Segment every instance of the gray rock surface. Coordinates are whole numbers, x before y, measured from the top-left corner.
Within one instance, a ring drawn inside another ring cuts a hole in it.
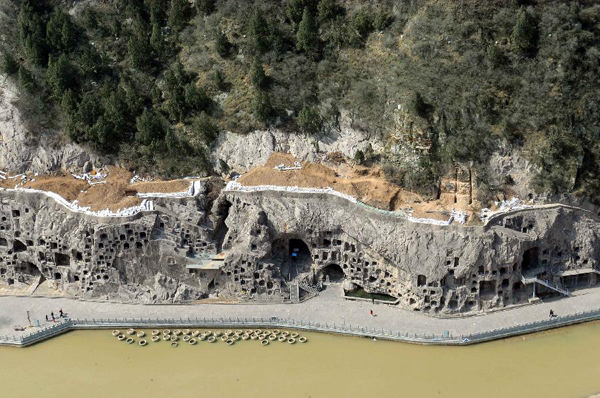
[[[18,95],[14,84],[4,76],[0,76],[0,170],[15,173],[32,172],[46,173],[60,170],[81,173],[88,162],[97,167],[102,166],[106,161],[91,153],[76,144],[63,142],[59,133],[50,130],[32,132],[28,131],[24,125],[19,112],[12,102],[16,100]]]

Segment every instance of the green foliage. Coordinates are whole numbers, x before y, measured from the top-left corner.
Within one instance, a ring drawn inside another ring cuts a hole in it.
[[[342,12],[342,8],[337,4],[336,0],[322,0],[318,2],[317,12],[318,18],[318,22],[322,24],[328,21],[333,19]]]
[[[21,6],[18,18],[18,24],[21,43],[25,51],[27,58],[34,64],[40,66],[46,65],[48,54],[46,38],[45,24],[42,18],[35,10],[28,1],[24,1]]]
[[[215,48],[218,54],[223,58],[227,58],[230,54],[231,48],[231,44],[228,39],[224,32],[218,32],[215,44]]]
[[[273,109],[270,95],[268,92],[261,90],[256,90],[252,105],[253,113],[257,120],[261,121],[266,123],[270,118],[273,112]]]
[[[203,112],[193,120],[192,128],[193,134],[208,146],[210,146],[218,136],[219,130],[215,123],[213,119],[204,112]]]
[[[72,83],[76,78],[74,74],[74,71],[66,55],[61,53],[56,60],[52,56],[50,59],[46,76],[46,81],[56,99],[61,99],[65,91],[71,87]]]
[[[270,50],[270,33],[267,22],[263,16],[262,11],[258,8],[256,8],[253,14],[249,24],[249,34],[251,38],[252,42],[252,46],[255,52],[259,54],[263,54]]]
[[[363,8],[353,15],[350,25],[348,34],[349,38],[349,43],[354,46],[359,47],[363,46],[371,32],[373,31],[373,18],[372,14],[368,8]]]
[[[27,91],[31,92],[35,87],[35,80],[33,76],[31,74],[25,67],[21,65],[19,67],[17,75],[18,75],[18,82],[20,87]]]
[[[487,57],[492,66],[500,66],[506,63],[506,57],[503,50],[498,46],[496,45],[489,45],[487,49]]]
[[[307,7],[311,13],[313,14],[317,12],[318,0],[290,0],[288,4],[286,12],[287,16],[294,26],[297,26],[302,20],[304,15],[304,11]]]
[[[516,22],[511,35],[512,45],[515,50],[527,54],[534,52],[537,48],[538,36],[539,35],[538,31],[537,22],[534,16],[529,13],[525,8],[521,8],[518,13]]]
[[[186,109],[190,112],[194,112],[202,110],[206,110],[210,105],[211,101],[204,89],[197,87],[194,83],[190,83],[185,86],[185,99]]]
[[[136,120],[136,127],[135,140],[144,145],[149,145],[163,138],[166,132],[165,122],[161,116],[146,108]]]
[[[318,111],[314,108],[305,104],[300,111],[298,117],[298,125],[302,131],[308,134],[316,134],[320,130],[322,121]]]
[[[220,69],[215,69],[213,74],[214,78],[214,83],[217,88],[221,91],[226,91],[228,87],[228,85],[225,80],[225,78],[223,74]]]
[[[251,81],[254,87],[258,89],[263,89],[267,88],[268,84],[268,78],[265,73],[261,60],[259,58],[255,58],[252,64],[251,71]]]
[[[299,25],[298,30],[296,37],[297,41],[296,46],[299,51],[304,51],[310,53],[315,52],[318,47],[318,32],[316,24],[313,16],[307,6],[304,11],[302,20]]]
[[[9,76],[14,75],[18,72],[19,68],[19,64],[18,63],[14,58],[8,51],[4,51],[2,55],[2,60],[0,68],[1,71]]]
[[[394,17],[386,11],[385,10],[381,10],[375,14],[375,16],[373,20],[373,29],[377,31],[382,31],[389,27],[393,22],[394,21]]]
[[[64,112],[71,116],[76,112],[77,108],[77,99],[75,93],[70,89],[66,89],[63,94],[60,104]]]
[[[186,19],[186,9],[188,2],[187,0],[171,0],[168,17],[168,25],[173,31],[178,32],[182,30],[187,22]]]
[[[207,16],[211,14],[215,11],[215,0],[196,0],[196,5],[198,12],[202,15]]]
[[[56,52],[68,52],[72,51],[77,42],[77,34],[75,28],[68,15],[59,9],[56,9],[52,14],[46,25],[46,36],[48,45]]]
[[[355,151],[354,160],[357,164],[362,165],[365,161],[365,156],[363,151],[359,149]]]
[[[428,107],[423,98],[420,92],[415,92],[411,99],[409,107],[410,111],[415,115],[425,118],[428,112]]]

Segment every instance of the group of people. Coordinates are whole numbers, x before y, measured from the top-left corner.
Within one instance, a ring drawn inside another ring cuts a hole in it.
[[[46,321],[48,322],[53,321],[51,322],[56,322],[57,317],[56,319],[54,312],[51,312],[50,317],[47,315],[45,315]],[[66,315],[61,308],[59,311],[59,318],[65,318],[66,316]]]

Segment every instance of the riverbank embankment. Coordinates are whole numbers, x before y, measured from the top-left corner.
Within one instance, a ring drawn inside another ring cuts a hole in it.
[[[0,297],[0,336],[10,336],[17,339],[55,324],[45,321],[45,316],[62,308],[73,320],[81,320],[74,328],[101,328],[122,327],[127,324],[136,327],[138,321],[146,327],[175,326],[181,323],[199,327],[204,326],[217,327],[220,320],[223,327],[232,326],[239,320],[254,320],[254,326],[282,326],[326,332],[334,332],[426,344],[469,344],[549,329],[586,321],[600,319],[600,293],[594,289],[584,290],[569,298],[510,309],[479,316],[449,319],[432,317],[386,305],[344,300],[341,296],[340,286],[333,285],[318,296],[301,304],[251,304],[237,305],[215,304],[177,305],[142,305],[95,302],[58,298]],[[14,331],[14,326],[27,326],[27,310],[32,323],[40,320],[40,327],[27,328],[21,332]],[[93,324],[93,320],[113,320],[113,323]],[[558,317],[549,319],[550,308]]]

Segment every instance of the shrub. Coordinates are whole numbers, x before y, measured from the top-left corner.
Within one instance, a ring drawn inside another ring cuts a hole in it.
[[[227,36],[222,32],[218,32],[215,44],[215,48],[217,52],[222,58],[227,58],[230,54],[231,48],[231,44],[227,38]]]
[[[215,6],[215,0],[196,0],[196,7],[198,11],[201,15],[207,16],[211,14],[215,11],[216,7]]]
[[[18,73],[19,69],[19,65],[12,55],[7,51],[5,51],[2,55],[2,61],[0,70],[4,73],[8,75],[14,75]]]
[[[529,13],[525,8],[521,8],[518,13],[516,22],[511,35],[512,45],[514,49],[522,53],[529,54],[536,50],[538,39],[538,31],[537,22],[534,16]]]
[[[270,96],[268,92],[261,90],[256,90],[252,106],[254,117],[255,115],[256,119],[262,122],[267,122],[273,113],[273,109]]]
[[[315,134],[320,130],[321,126],[321,118],[317,110],[305,104],[300,111],[298,117],[298,125],[302,131],[308,134]]]
[[[211,117],[204,112],[202,112],[199,116],[194,119],[192,127],[193,134],[197,137],[208,146],[210,146],[218,136],[219,132],[218,128]]]
[[[296,37],[296,46],[299,51],[304,51],[310,53],[316,51],[318,46],[318,33],[316,24],[312,15],[307,6],[304,10],[302,21],[300,22],[298,30]]]
[[[359,165],[364,163],[365,161],[365,156],[363,151],[359,149],[359,150],[356,151],[354,157],[354,161]]]
[[[255,58],[252,64],[251,69],[251,80],[253,85],[258,89],[265,89],[268,84],[268,78],[265,73],[262,63],[259,58]]]
[[[165,123],[161,116],[148,109],[144,109],[143,113],[136,120],[136,129],[135,138],[138,143],[145,145],[149,145],[153,142],[162,139],[165,134]]]
[[[31,74],[25,67],[21,66],[19,66],[18,73],[18,78],[19,86],[26,91],[30,92],[34,89],[35,85],[35,80],[33,76]]]

